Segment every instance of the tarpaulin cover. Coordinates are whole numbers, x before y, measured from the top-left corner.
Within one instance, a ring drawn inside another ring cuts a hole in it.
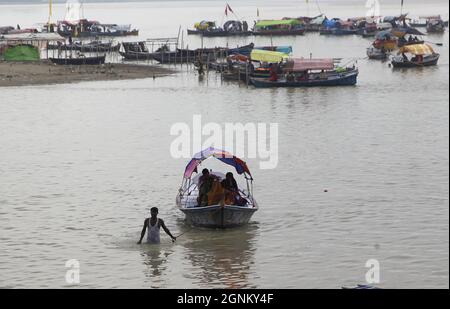
[[[399,52],[402,53],[410,53],[415,55],[419,55],[434,54],[434,50],[433,49],[430,45],[426,44],[415,44],[413,45],[408,45],[401,48]]]
[[[292,59],[292,60],[288,62],[285,68],[286,73],[287,72],[302,72],[310,70],[330,70],[334,69],[334,63],[333,59]]]
[[[184,175],[185,178],[190,178],[194,172],[197,172],[197,167],[205,160],[211,157],[213,157],[221,161],[226,164],[233,166],[238,174],[246,173],[251,176],[251,174],[245,162],[242,160],[225,151],[217,149],[210,147],[196,154],[188,164],[186,167]]]
[[[257,47],[254,47],[254,49],[270,51],[275,51],[286,54],[291,54],[293,50],[292,47],[293,46],[261,46]]]
[[[274,51],[270,51],[254,49],[251,53],[250,57],[253,61],[257,61],[271,63],[278,63],[289,57],[287,54],[279,52]]]
[[[269,27],[272,26],[289,25],[293,26],[301,24],[299,23],[301,22],[296,19],[288,19],[284,20],[263,20],[256,23],[255,28]]]
[[[18,45],[16,46],[12,46],[7,48],[3,56],[5,61],[36,61],[40,60],[39,50],[35,47],[30,45]]]
[[[328,20],[324,21],[323,25],[327,28],[333,28],[337,27],[338,21],[333,19],[332,20]]]
[[[386,31],[381,31],[377,33],[376,38],[378,40],[389,40],[393,38],[394,36],[391,32],[391,31],[384,30]]]

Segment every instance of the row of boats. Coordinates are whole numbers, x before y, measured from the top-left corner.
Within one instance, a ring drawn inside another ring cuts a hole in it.
[[[204,20],[195,24],[193,29],[188,29],[188,34],[193,35],[201,35],[205,37],[211,37],[264,35],[270,36],[302,35],[306,32],[318,32],[322,35],[332,35],[336,36],[347,35],[360,35],[366,37],[373,37],[380,30],[400,29],[416,27],[425,27],[428,33],[443,33],[448,25],[448,21],[444,22],[440,16],[434,16],[420,17],[426,20],[424,24],[413,23],[411,19],[405,14],[398,16],[376,17],[363,17],[349,18],[346,20],[339,18],[329,18],[322,14],[314,17],[302,17],[292,18],[288,17],[278,20],[260,20],[255,22],[252,29],[250,30],[246,21],[234,20],[230,20],[224,23],[222,27],[216,25],[216,22]]]

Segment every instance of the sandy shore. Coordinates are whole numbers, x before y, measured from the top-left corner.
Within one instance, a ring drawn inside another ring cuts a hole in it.
[[[8,62],[0,61],[0,87],[16,86],[37,85],[57,84],[72,83],[84,81],[96,81],[119,80],[148,78],[159,77],[174,73],[175,71],[161,67],[156,66],[125,64],[107,64],[99,66],[67,66],[55,65],[46,61],[36,62]]]

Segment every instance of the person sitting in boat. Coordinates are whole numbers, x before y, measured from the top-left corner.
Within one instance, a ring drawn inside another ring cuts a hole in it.
[[[327,78],[325,71],[326,70],[321,70],[320,75],[319,75],[322,80]]]
[[[272,64],[270,67],[270,76],[269,80],[273,82],[279,81],[278,80],[278,71],[277,66],[276,64]]]
[[[207,206],[208,204],[208,195],[212,189],[214,181],[218,178],[210,174],[209,170],[205,168],[202,172],[202,176],[200,176],[198,184],[199,191],[198,200],[197,198],[198,206]]]
[[[291,72],[289,72],[286,76],[286,80],[289,82],[291,82],[295,81],[295,75]]]
[[[404,62],[408,62],[409,61],[408,58],[405,53],[402,53],[402,57]]]
[[[162,227],[165,232],[170,236],[173,242],[176,241],[176,237],[174,237],[166,226],[163,220],[157,217],[158,213],[158,207],[152,207],[150,211],[151,217],[145,219],[140,239],[136,244],[141,244],[146,232],[148,227],[147,238],[147,243],[154,244],[160,244],[160,228]]]
[[[227,205],[233,205],[244,206],[247,204],[247,200],[241,197],[237,183],[232,172],[228,172],[225,179],[221,183],[224,190],[224,203]]]
[[[243,21],[243,30],[244,32],[248,32],[248,27],[249,29],[248,25],[249,24],[245,21]]]
[[[309,75],[307,71],[304,72],[298,76],[297,80],[300,81],[305,81],[309,79]]]

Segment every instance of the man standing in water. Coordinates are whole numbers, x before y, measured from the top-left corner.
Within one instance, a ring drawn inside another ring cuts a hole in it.
[[[162,227],[165,232],[170,236],[174,243],[176,239],[170,232],[165,225],[164,220],[157,218],[158,212],[158,208],[152,207],[150,211],[152,217],[145,219],[143,228],[142,230],[140,239],[137,244],[141,244],[143,239],[145,235],[146,229],[148,228],[147,238],[147,242],[151,244],[160,244],[160,228]]]

